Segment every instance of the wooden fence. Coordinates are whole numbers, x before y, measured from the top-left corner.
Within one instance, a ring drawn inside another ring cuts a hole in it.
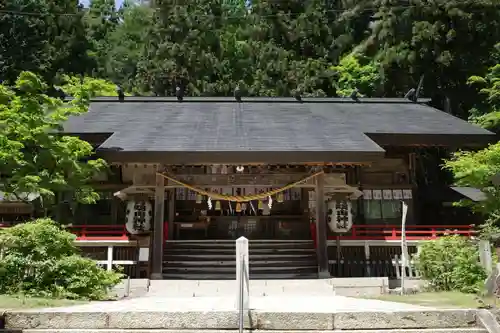
[[[337,264],[337,260],[329,260],[329,269],[332,276],[341,277],[387,277],[396,279],[400,278],[402,274],[403,264],[401,256],[396,254],[391,258],[384,260],[348,259],[340,260],[340,264]],[[411,278],[421,278],[416,267],[416,263],[414,259],[406,261],[406,277]]]

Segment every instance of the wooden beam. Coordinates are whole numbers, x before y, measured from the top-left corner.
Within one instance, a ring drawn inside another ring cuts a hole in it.
[[[158,280],[163,278],[162,271],[163,254],[164,240],[163,226],[164,220],[164,207],[165,197],[164,178],[160,175],[156,175],[155,196],[155,205],[154,220],[152,250],[152,266],[151,279],[155,279]]]
[[[316,186],[315,190],[316,202],[316,224],[317,250],[318,270],[318,274],[319,278],[326,278],[331,276],[328,269],[327,237],[327,229],[325,205],[325,191],[324,187],[325,183],[325,174],[321,174],[316,177]]]

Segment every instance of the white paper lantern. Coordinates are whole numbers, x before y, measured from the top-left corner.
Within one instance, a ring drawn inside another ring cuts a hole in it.
[[[140,234],[151,230],[152,210],[152,204],[148,201],[136,201],[132,200],[127,203],[126,218],[126,227],[127,231],[131,234]]]
[[[349,231],[352,227],[353,223],[352,208],[352,204],[350,200],[339,200],[329,202],[327,206],[327,219],[328,225],[331,231],[337,233],[344,233]]]

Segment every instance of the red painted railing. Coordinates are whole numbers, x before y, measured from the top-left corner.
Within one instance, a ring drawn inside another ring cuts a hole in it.
[[[121,240],[129,240],[129,234],[126,229],[125,225],[75,225],[73,226],[67,226],[68,231],[76,235],[77,236],[76,240],[108,241]],[[12,225],[5,223],[0,223],[0,229],[9,227]]]
[[[471,225],[406,225],[406,240],[419,240],[434,239],[449,234],[461,235],[463,236],[470,237],[475,235],[474,227]],[[400,240],[402,234],[400,225],[354,225],[350,231],[340,236],[340,239],[345,240]],[[328,239],[336,239],[336,236],[329,236]]]
[[[77,236],[77,240],[91,240],[95,241],[118,240],[127,240],[129,239],[127,230],[125,225],[75,225],[73,226],[68,226],[67,229],[71,232]]]
[[[129,234],[126,229],[125,225],[75,225],[73,226],[67,226],[68,230],[76,235],[78,240],[110,241],[115,240],[129,240]],[[470,237],[476,234],[472,225],[408,225],[406,228],[406,236],[407,240],[419,240],[434,239],[447,234],[455,234]],[[340,240],[401,240],[401,226],[397,225],[354,225],[350,231],[340,236]],[[316,243],[316,227],[314,222],[310,224],[312,238]],[[164,238],[168,239],[168,227],[165,222],[164,229]],[[10,225],[0,223],[0,229],[8,227]],[[328,239],[336,239],[336,236],[329,236]]]

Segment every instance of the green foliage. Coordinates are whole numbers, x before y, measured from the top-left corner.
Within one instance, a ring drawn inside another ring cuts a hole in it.
[[[456,115],[466,118],[477,97],[477,92],[466,84],[470,76],[484,71],[495,63],[491,54],[500,34],[500,12],[497,0],[428,0],[413,0],[408,5],[396,0],[375,0],[370,2],[377,9],[371,27],[371,34],[364,45],[365,52],[381,62],[384,68],[384,89],[386,94],[403,96],[410,87],[415,87],[421,75],[425,74],[423,95],[446,97],[450,99],[452,112]]]
[[[146,91],[151,91],[159,95],[173,95],[176,86],[183,86],[187,95],[231,95],[237,85],[250,96],[289,96],[297,89],[307,96],[326,96],[336,94],[330,67],[337,59],[333,49],[335,20],[339,13],[330,10],[330,3],[322,0],[303,2],[294,0],[281,2],[262,0],[252,2],[252,9],[248,11],[242,6],[234,6],[226,1],[197,0],[178,7],[175,0],[156,1],[157,10],[152,29],[148,36],[145,48],[138,66],[138,79]]]
[[[112,47],[109,41],[109,36],[117,27],[121,18],[120,12],[115,9],[115,0],[92,0],[88,9],[83,19],[89,44],[86,52],[93,61],[93,66],[92,71],[94,75],[102,76],[106,75],[106,62],[107,54]]]
[[[477,102],[474,109],[471,110],[469,119],[482,127],[496,132],[500,132],[500,64],[496,64],[489,69],[487,74],[483,77],[479,76],[471,76],[468,81],[468,84],[479,89],[480,94],[485,98],[478,102]]]
[[[66,93],[71,96],[81,93],[83,88],[86,92],[86,97],[105,96],[117,96],[117,86],[113,83],[106,80],[89,77],[84,77],[83,79],[80,77],[72,77],[65,75],[62,78],[63,83],[61,89]]]
[[[486,196],[486,200],[481,202],[463,201],[463,204],[468,205],[476,211],[487,217],[487,222],[483,227],[482,236],[486,238],[492,238],[494,234],[499,234],[500,230],[498,228],[500,220],[500,191],[499,187],[492,184],[492,178],[500,173],[500,142],[477,152],[456,152],[449,161],[445,161],[444,168],[452,172],[454,176],[455,182],[458,186],[468,186],[481,189]]]
[[[361,64],[359,55],[353,53],[342,58],[337,66],[333,66],[332,69],[337,73],[337,77],[336,81],[337,85],[337,94],[344,97],[349,95],[356,89],[361,96],[373,96],[376,89],[380,87],[381,83],[381,78],[379,72],[378,64],[373,62],[366,64]]]
[[[50,82],[58,72],[63,72],[69,74],[78,74],[88,72],[91,61],[87,55],[88,43],[83,22],[83,12],[78,0],[50,1],[41,0],[4,0],[0,6],[3,11],[0,17],[0,79],[13,84],[22,71],[31,71],[43,77]],[[36,15],[21,15],[19,12],[36,13]]]
[[[120,84],[122,88],[128,91],[138,90],[135,81],[137,73],[137,66],[144,48],[153,18],[153,9],[149,7],[136,5],[132,4],[123,8],[123,19],[122,23],[116,26],[114,30],[109,33],[107,37],[109,46],[106,50],[103,67],[105,77]]]
[[[424,279],[430,282],[431,287],[438,291],[458,291],[466,293],[477,293],[482,291],[483,285],[486,278],[486,273],[479,263],[479,257],[478,246],[473,243],[467,238],[455,235],[438,238],[440,239],[426,241],[422,244],[417,259],[417,263],[419,271]]]
[[[76,299],[80,298],[93,299],[104,299],[111,288],[120,282],[121,274],[107,271],[98,267],[95,261],[79,256],[78,251],[74,244],[75,235],[61,229],[56,223],[49,219],[42,219],[4,229],[0,233],[0,249],[2,249],[2,256],[0,260],[0,293],[13,294],[22,294],[42,297],[65,298]]]
[[[0,19],[0,79],[12,82],[23,69],[42,75],[50,82],[59,74],[84,74],[109,80],[136,94],[173,95],[177,86],[183,87],[187,95],[206,96],[229,96],[237,85],[249,96],[288,96],[299,90],[306,96],[346,96],[356,87],[362,95],[377,97],[402,97],[411,88],[415,88],[421,76],[425,74],[422,96],[432,97],[434,105],[439,107],[446,100],[450,100],[452,113],[466,119],[470,110],[475,105],[471,119],[488,128],[497,129],[498,110],[490,105],[476,105],[480,91],[466,82],[473,74],[492,89],[491,80],[484,76],[487,69],[500,61],[500,53],[494,49],[500,35],[500,11],[496,0],[412,0],[410,4],[392,0],[346,0],[342,1],[254,0],[250,9],[244,8],[245,1],[227,0],[196,0],[180,4],[175,0],[156,0],[153,8],[127,2],[117,10],[113,0],[91,0],[88,10],[81,10],[77,0],[48,1],[42,0],[10,0],[4,10],[37,12],[42,15],[1,14]]]
[[[44,202],[50,202],[54,197],[56,191],[72,192],[78,201],[85,203],[95,202],[99,195],[88,185],[88,181],[98,172],[105,169],[106,165],[102,159],[92,159],[93,147],[89,143],[74,136],[59,135],[61,124],[70,116],[87,112],[90,98],[96,94],[95,87],[103,87],[92,80],[77,85],[73,78],[63,87],[73,98],[70,102],[48,96],[42,92],[47,91],[47,86],[37,75],[23,71],[16,82],[15,90],[5,85],[0,85],[0,125],[2,132],[0,139],[0,172],[2,176],[2,191],[24,201],[25,193],[39,193]]]

